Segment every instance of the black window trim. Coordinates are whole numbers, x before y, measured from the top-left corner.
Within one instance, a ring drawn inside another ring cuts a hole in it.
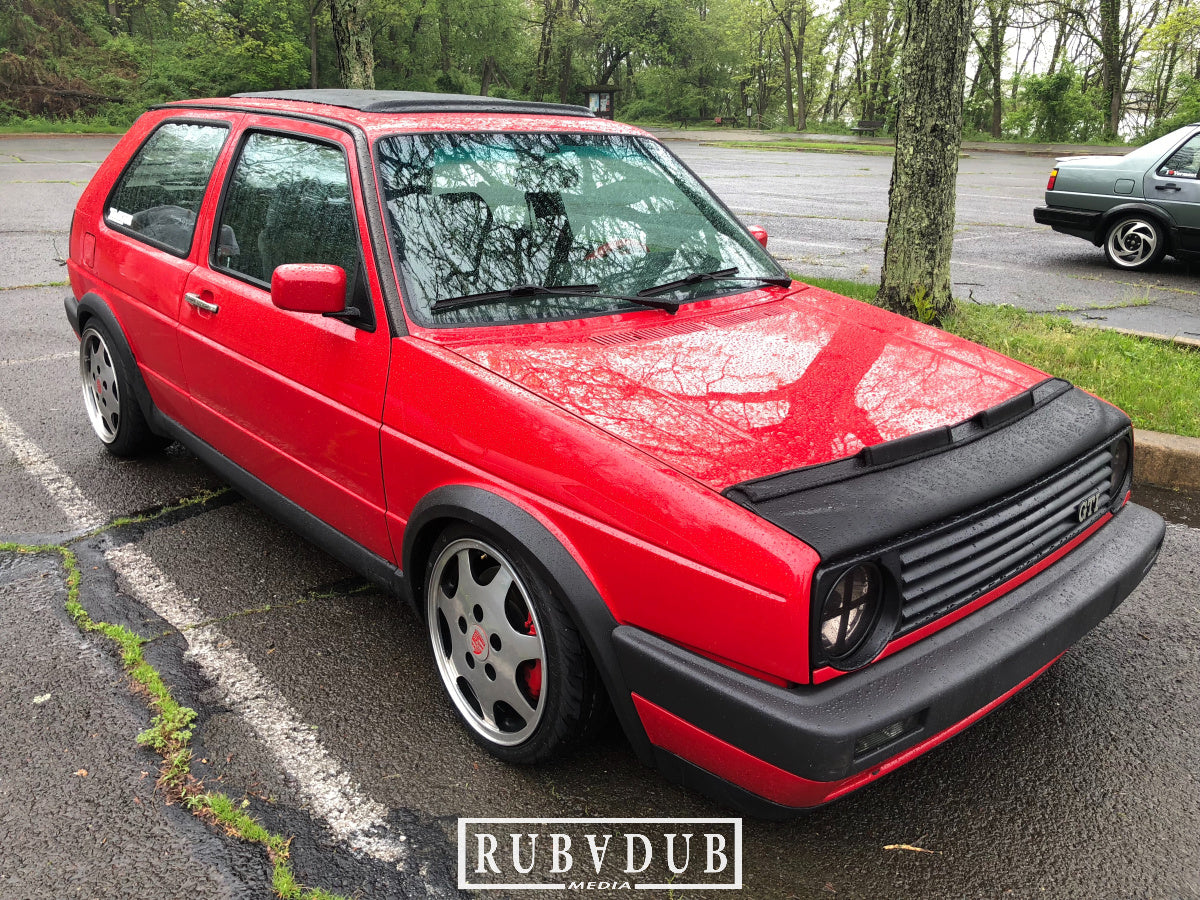
[[[283,109],[265,109],[247,104],[225,103],[169,103],[151,107],[155,111],[164,109],[209,110],[227,114],[250,115],[320,124],[342,132],[350,136],[356,148],[360,177],[360,190],[368,225],[368,234],[373,252],[370,263],[374,265],[377,281],[382,292],[385,312],[391,337],[400,337],[409,334],[401,303],[398,286],[389,268],[386,276],[379,259],[390,259],[388,244],[388,238],[381,211],[378,185],[366,132],[359,126],[351,122],[323,115]]]
[[[137,240],[147,245],[180,259],[188,259],[196,245],[196,233],[200,218],[198,209],[188,248],[182,251],[163,242],[147,236],[126,225],[112,221],[109,217],[109,210],[113,208],[111,201],[118,189],[123,183],[133,163],[161,128],[173,124],[204,125],[226,129],[226,134],[214,160],[213,168],[209,171],[202,196],[201,209],[213,182],[213,173],[234,129],[235,121],[187,116],[173,116],[158,123],[127,159],[105,198],[101,218],[106,227]],[[242,115],[239,109],[236,114]]]
[[[208,253],[205,263],[209,269],[270,293],[270,283],[219,265],[217,261],[217,250],[227,196],[234,176],[249,139],[257,133],[301,140],[334,148],[342,154],[346,174],[348,195],[353,203],[355,196],[349,158],[346,149],[340,142],[326,137],[284,128],[262,125],[252,125],[244,128],[238,139],[238,143],[225,174],[211,230]],[[358,259],[355,273],[346,272],[350,288],[349,295],[351,301],[362,294],[370,301],[358,319],[340,319],[348,324],[366,332],[373,333],[377,326],[374,306],[366,276],[362,234],[358,226],[357,208],[352,206],[352,224],[354,229]]]
[[[1187,178],[1190,176],[1167,176],[1163,170],[1166,168],[1167,161],[1191,142],[1200,139],[1200,130],[1195,130],[1163,157],[1158,162],[1153,170],[1153,174],[1159,178],[1181,177]],[[1200,153],[1200,146],[1196,151]],[[1192,176],[1200,179],[1200,174],[1199,176]]]

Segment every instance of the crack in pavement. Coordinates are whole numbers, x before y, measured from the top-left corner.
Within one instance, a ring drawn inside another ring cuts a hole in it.
[[[291,706],[228,637],[211,625],[182,631],[187,624],[204,621],[203,614],[145,552],[131,543],[104,551],[105,558],[128,594],[180,631],[188,645],[187,653],[221,692],[232,709],[236,709],[295,782],[314,813],[356,853],[365,853],[401,868],[407,854],[406,835],[397,833],[387,820],[389,809],[363,794]],[[71,525],[73,539],[95,532],[109,519],[0,407],[0,439],[22,467],[39,481]]]

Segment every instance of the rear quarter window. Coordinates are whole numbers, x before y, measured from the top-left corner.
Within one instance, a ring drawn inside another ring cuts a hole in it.
[[[212,170],[229,131],[227,126],[209,123],[168,122],[154,131],[133,157],[118,181],[105,207],[105,222],[124,232],[180,256],[186,255],[190,249],[198,213]]]

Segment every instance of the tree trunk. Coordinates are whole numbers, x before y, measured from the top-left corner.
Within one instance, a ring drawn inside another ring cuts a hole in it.
[[[905,9],[906,27],[901,57],[896,140],[881,283],[877,299],[886,308],[927,322],[940,323],[954,308],[950,279],[950,265],[955,219],[955,191],[962,126],[966,58],[972,21],[972,0],[912,0]]]
[[[340,78],[343,87],[354,89],[374,89],[374,60],[371,34],[364,0],[330,0],[330,10]]]
[[[438,13],[439,52],[439,68],[443,76],[449,76],[452,68],[451,49],[451,18],[448,3],[444,1],[439,4]]]
[[[314,89],[318,87],[318,67],[317,44],[318,37],[317,26],[317,14],[320,8],[319,2],[311,7],[309,19],[310,71],[310,87]]]
[[[783,66],[785,78],[784,89],[786,101],[787,123],[789,129],[794,128],[796,122],[793,95],[793,88],[790,43],[787,34],[780,32],[780,44],[783,56]]]
[[[1101,81],[1107,116],[1105,136],[1111,140],[1117,137],[1122,102],[1121,89],[1120,30],[1120,0],[1099,0],[1100,22]]]
[[[494,66],[494,58],[490,56],[483,60],[481,76],[481,84],[480,95],[485,97],[489,95],[491,81],[493,76]]]
[[[796,88],[796,131],[803,132],[807,130],[807,106],[806,85],[803,68],[805,49],[805,34],[802,30],[798,36],[795,52]]]
[[[551,63],[552,63],[555,32],[557,21],[561,13],[562,0],[543,0],[543,17],[540,27],[539,44],[535,67],[534,100],[542,101],[549,83]]]
[[[1004,52],[1004,38],[1008,27],[1009,9],[1008,0],[999,0],[995,7],[989,6],[990,19],[989,42],[992,106],[991,135],[999,139],[1002,135],[1003,101],[1002,80],[1002,72]]]

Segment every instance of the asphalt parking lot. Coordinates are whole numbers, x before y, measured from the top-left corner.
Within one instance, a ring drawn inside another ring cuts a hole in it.
[[[1080,322],[1200,339],[1200,264],[1187,264],[1169,258],[1151,272],[1120,272],[1107,266],[1102,250],[1081,239],[1059,234],[1033,222],[1032,209],[1044,204],[1044,189],[1053,158],[972,151],[960,160],[952,273],[955,295],[968,301],[1004,303],[1042,312],[1061,311]],[[770,236],[769,248],[791,271],[809,275],[877,282],[882,261],[891,160],[888,156],[726,149],[688,140],[669,140],[669,146],[709,183],[744,222],[765,226]]]
[[[113,141],[109,138],[0,139],[0,542],[71,543],[80,557],[84,606],[153,638],[147,653],[185,703],[198,709],[196,774],[245,802],[271,829],[292,835],[296,875],[307,884],[361,897],[454,897],[455,828],[459,816],[720,816],[722,809],[641,767],[615,731],[569,760],[534,770],[509,768],[481,752],[456,722],[434,676],[421,628],[407,611],[238,497],[178,445],[154,458],[120,463],[99,449],[80,408],[74,338],[62,312],[65,236],[74,200]],[[1028,689],[958,737],[860,792],[789,823],[744,823],[745,896],[757,898],[1200,898],[1200,529],[1173,523],[1157,568],[1121,608]],[[152,786],[156,759],[133,742],[149,719],[102,640],[80,634],[62,612],[67,585],[53,556],[0,555],[0,835],[0,897],[265,897],[270,892],[266,858],[163,802]],[[870,157],[749,152],[674,145],[747,221],[765,224],[790,269],[868,278],[881,242],[888,160]],[[1047,161],[990,156],[963,160],[963,175],[986,176],[993,191],[964,189],[960,225],[978,219],[979,239],[956,244],[955,280],[966,277],[978,298],[1053,309],[1060,296],[1118,296],[1129,287],[1109,277],[1098,250],[1032,225],[1028,197],[1039,198]],[[1172,263],[1142,285],[1162,308],[1197,314],[1195,275]],[[150,520],[79,536],[136,512]],[[204,500],[156,516],[158,511],[201,496]],[[1196,522],[1188,504],[1174,518]]]

